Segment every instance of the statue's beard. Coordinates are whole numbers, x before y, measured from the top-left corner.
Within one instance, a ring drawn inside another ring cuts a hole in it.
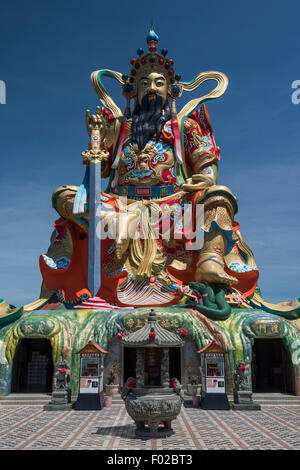
[[[156,140],[158,141],[165,123],[171,118],[171,108],[167,99],[163,108],[162,103],[162,96],[155,94],[155,99],[149,99],[148,95],[145,95],[142,99],[141,106],[138,101],[132,115],[132,140],[137,143],[139,150],[143,149],[149,140],[156,132]]]

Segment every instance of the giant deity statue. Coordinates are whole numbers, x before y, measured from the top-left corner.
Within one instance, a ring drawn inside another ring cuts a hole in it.
[[[46,298],[55,293],[65,305],[78,305],[92,298],[100,298],[110,306],[124,307],[183,305],[190,302],[208,302],[210,293],[214,292],[216,300],[220,286],[222,294],[232,306],[265,306],[257,288],[258,272],[252,252],[243,240],[235,217],[238,207],[236,198],[228,187],[216,184],[221,151],[216,144],[205,101],[220,97],[226,90],[228,82],[225,74],[213,71],[200,73],[191,82],[184,82],[174,69],[174,60],[169,58],[166,48],[158,52],[158,37],[152,27],[147,37],[148,51],[137,49],[137,57],[131,60],[131,69],[128,75],[106,69],[93,72],[90,78],[103,106],[97,108],[97,114],[85,113],[90,146],[82,155],[86,170],[83,182],[80,186],[61,186],[53,192],[52,204],[59,215],[48,252],[39,258],[43,282],[41,297]],[[205,96],[193,99],[177,112],[177,99],[186,91],[194,91],[206,80],[216,80],[217,86]],[[111,77],[119,82],[127,104],[123,114],[104,87],[102,77]],[[295,299],[293,304],[269,305],[270,310],[288,312],[300,306]],[[101,187],[101,178],[109,181],[105,190]]]
[[[89,146],[81,152],[84,171],[83,182],[77,186],[62,186],[53,191],[52,206],[58,212],[48,251],[40,256],[40,268],[43,280],[39,299],[21,307],[15,307],[0,298],[0,396],[19,391],[18,377],[23,377],[23,360],[21,356],[33,344],[25,339],[47,339],[51,346],[53,364],[57,364],[62,356],[70,365],[70,393],[77,394],[80,384],[80,359],[78,353],[90,340],[107,352],[103,374],[108,374],[115,360],[123,364],[123,382],[128,385],[127,375],[138,378],[139,361],[142,356],[138,357],[135,372],[133,357],[111,343],[115,339],[125,346],[135,334],[147,348],[148,342],[141,337],[141,332],[148,330],[149,340],[155,341],[157,332],[143,328],[150,318],[148,311],[154,309],[159,327],[187,337],[186,349],[179,360],[179,348],[174,348],[169,362],[166,353],[149,355],[158,348],[150,347],[146,366],[160,366],[163,356],[163,376],[177,377],[185,387],[190,383],[186,367],[199,370],[199,354],[214,341],[224,352],[224,369],[228,391],[234,392],[232,370],[249,366],[248,390],[238,390],[237,407],[247,394],[249,407],[257,406],[250,403],[253,385],[259,389],[260,379],[269,367],[270,381],[274,370],[282,370],[282,379],[286,392],[300,394],[300,298],[275,304],[264,301],[258,286],[259,272],[252,252],[243,239],[236,216],[238,209],[237,199],[228,187],[218,184],[218,167],[220,163],[220,150],[216,143],[205,102],[223,96],[229,81],[223,73],[212,71],[199,73],[192,81],[183,81],[166,49],[158,50],[158,37],[152,26],[147,38],[147,52],[139,48],[127,74],[105,69],[93,72],[90,79],[101,102],[96,112],[85,112]],[[125,100],[123,113],[104,87],[103,79],[117,80]],[[213,84],[211,91],[202,96],[196,92],[206,80]],[[276,339],[268,349],[268,359],[264,362],[266,348],[258,346],[262,339]],[[180,96],[192,91],[196,97],[180,107]],[[283,366],[269,358],[279,356],[280,348]]]

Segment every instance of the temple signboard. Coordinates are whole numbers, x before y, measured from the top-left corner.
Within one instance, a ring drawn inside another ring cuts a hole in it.
[[[225,389],[225,351],[213,341],[197,352],[201,355],[201,372],[202,388],[201,407],[205,409],[229,409],[229,405]]]
[[[89,341],[87,345],[80,351],[80,370],[79,393],[75,408],[76,410],[98,409],[102,409],[103,405],[103,355],[107,353],[102,347],[95,343]]]
[[[256,320],[258,321],[254,321],[251,327],[257,337],[280,337],[284,336],[283,326],[281,322],[277,320],[271,321],[270,320],[266,321]]]

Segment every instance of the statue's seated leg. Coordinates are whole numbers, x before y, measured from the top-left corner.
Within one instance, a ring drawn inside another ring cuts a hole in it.
[[[204,281],[219,284],[223,284],[228,285],[235,284],[239,281],[225,272],[224,256],[234,245],[235,241],[232,237],[233,233],[233,222],[234,210],[231,202],[226,196],[220,196],[212,195],[204,201],[204,229],[205,233],[203,246],[200,252],[195,275],[195,281],[200,283]]]
[[[225,235],[220,229],[216,229],[205,235],[204,244],[199,257],[196,270],[195,279],[198,282],[205,281],[214,283],[230,285],[238,282],[237,279],[227,274],[224,269],[224,257],[228,243]]]

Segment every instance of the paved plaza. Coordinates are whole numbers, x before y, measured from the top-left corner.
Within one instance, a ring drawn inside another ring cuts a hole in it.
[[[37,405],[17,406],[0,406],[0,450],[127,450],[272,450],[300,450],[300,406],[264,406],[261,411],[215,411],[189,407],[182,407],[181,413],[173,423],[174,435],[168,438],[161,439],[143,440],[135,437],[133,420],[128,416],[124,404],[110,406],[100,411],[44,411],[43,406]]]

